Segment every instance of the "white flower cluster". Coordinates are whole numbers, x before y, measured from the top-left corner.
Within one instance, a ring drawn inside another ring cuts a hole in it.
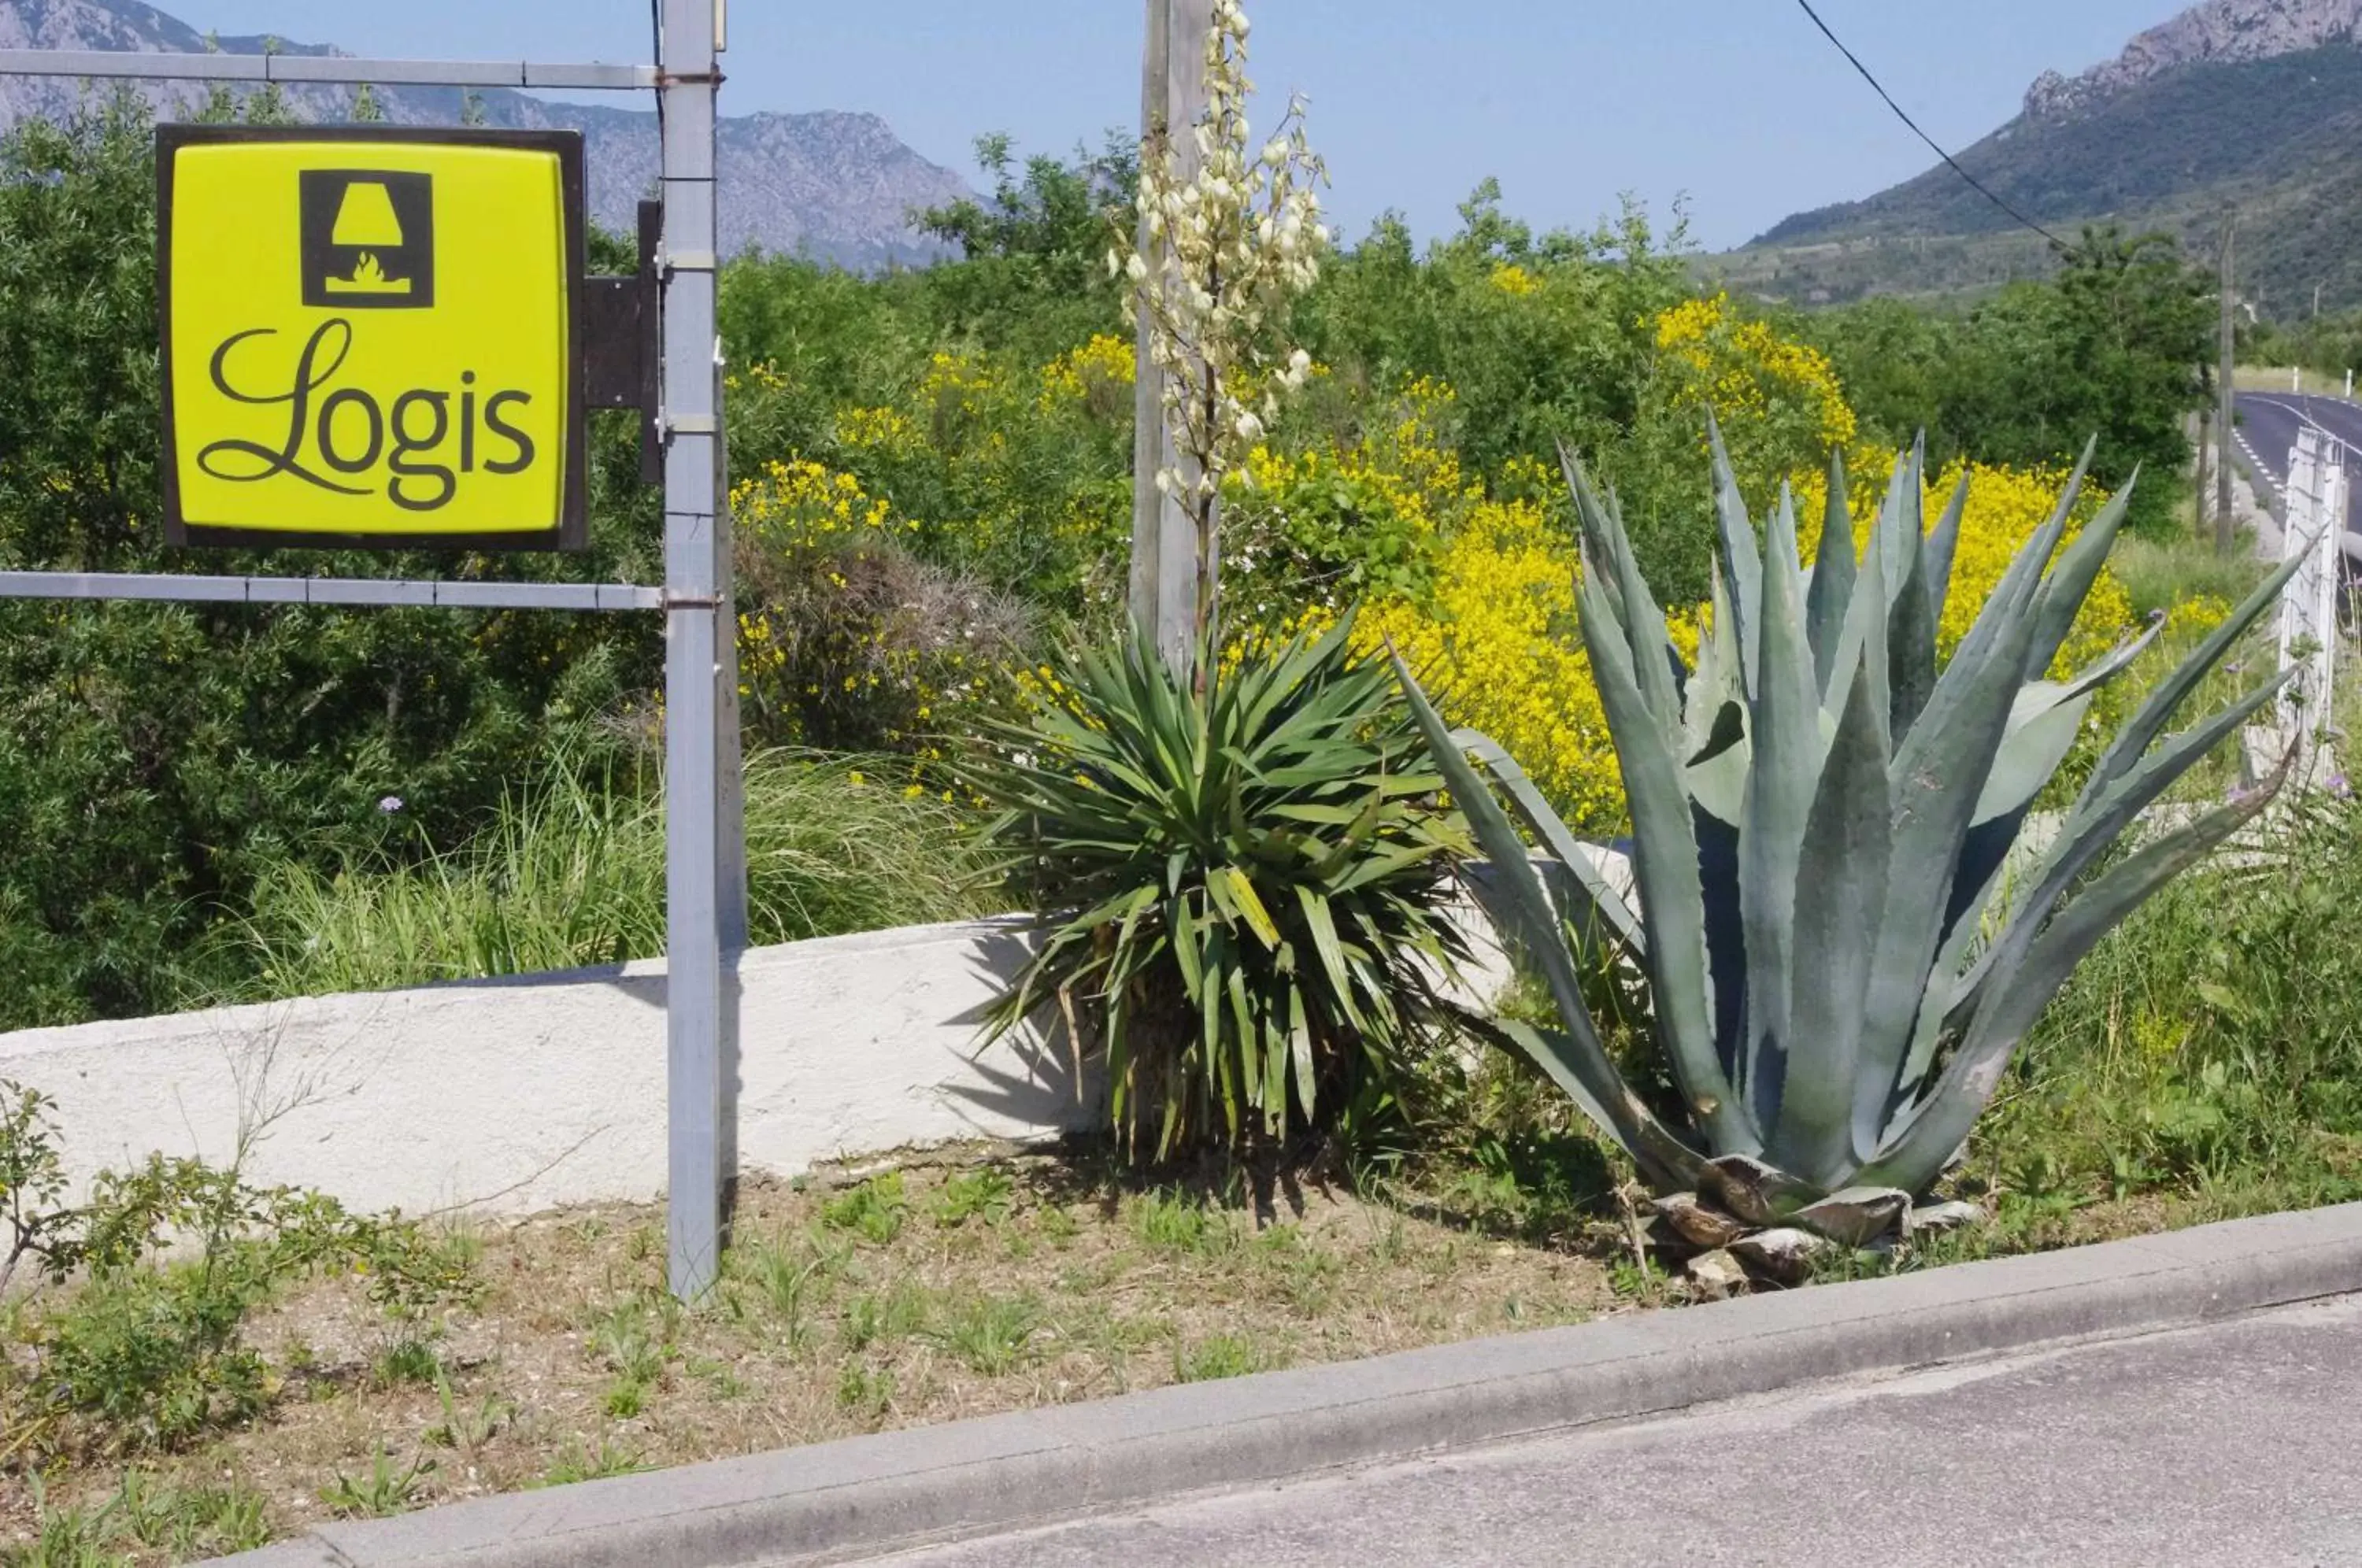
[[[1156,474],[1158,489],[1179,501],[1199,534],[1200,620],[1211,616],[1217,503],[1224,476],[1237,469],[1276,415],[1282,395],[1301,388],[1310,370],[1309,355],[1274,340],[1286,304],[1312,286],[1333,237],[1321,221],[1317,186],[1326,182],[1325,165],[1308,142],[1303,98],[1293,98],[1276,133],[1252,154],[1247,104],[1253,86],[1245,74],[1250,22],[1238,0],[1216,0],[1205,52],[1206,115],[1193,129],[1198,167],[1187,180],[1171,135],[1153,135],[1142,148],[1138,199],[1143,250],[1110,252],[1109,270],[1131,279],[1135,319],[1147,325],[1151,358],[1163,375],[1164,415],[1178,463]]]

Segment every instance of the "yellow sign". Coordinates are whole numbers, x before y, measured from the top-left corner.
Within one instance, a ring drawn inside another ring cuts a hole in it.
[[[160,128],[160,285],[164,296],[168,534],[174,543],[365,545],[526,548],[579,547],[584,536],[581,141],[578,134],[168,126]]]

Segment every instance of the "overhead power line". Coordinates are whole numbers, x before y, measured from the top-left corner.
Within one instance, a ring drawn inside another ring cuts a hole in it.
[[[1817,29],[1835,47],[1871,87],[1895,116],[1960,178],[2023,227],[2037,235],[2063,251],[2067,244],[2049,229],[2033,220],[1965,169],[1953,155],[1928,135],[1898,103],[1863,62],[1829,27],[1808,0],[1797,0],[1800,6]]]

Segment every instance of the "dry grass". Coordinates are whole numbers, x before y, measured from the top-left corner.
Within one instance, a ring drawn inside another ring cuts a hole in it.
[[[2308,370],[2301,371],[2301,385],[2292,368],[2241,366],[2235,371],[2234,383],[2236,391],[2289,393],[2295,392],[2307,395],[2340,397],[2345,395],[2345,378]]]
[[[292,1374],[266,1419],[195,1451],[138,1464],[134,1485],[168,1496],[203,1485],[258,1500],[270,1532],[282,1535],[336,1513],[388,1512],[637,1467],[656,1467],[1297,1364],[1331,1361],[1588,1317],[1618,1305],[1609,1270],[1593,1254],[1470,1229],[1332,1190],[1290,1188],[1262,1206],[1225,1207],[1179,1191],[1139,1191],[1046,1160],[954,1169],[894,1171],[852,1186],[760,1187],[743,1195],[727,1275],[705,1305],[682,1310],[664,1293],[662,1209],[622,1207],[557,1213],[475,1231],[483,1298],[423,1330],[375,1315],[349,1282],[315,1286],[277,1307],[257,1336]],[[125,1465],[64,1469],[44,1479],[48,1512],[93,1519],[122,1491]],[[42,1506],[22,1493],[0,1499],[0,1562],[28,1549]],[[107,1561],[172,1562],[170,1541],[148,1548],[102,1520]]]

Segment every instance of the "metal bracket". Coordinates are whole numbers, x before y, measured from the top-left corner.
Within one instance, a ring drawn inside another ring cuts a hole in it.
[[[722,426],[718,417],[711,414],[684,414],[671,415],[664,421],[664,431],[667,437],[676,435],[712,436],[720,434]]]
[[[587,279],[584,295],[585,403],[592,411],[637,411],[642,416],[641,461],[642,482],[654,485],[662,480],[661,383],[661,282],[657,259],[663,224],[663,204],[646,200],[638,208],[638,271],[631,277]]]

